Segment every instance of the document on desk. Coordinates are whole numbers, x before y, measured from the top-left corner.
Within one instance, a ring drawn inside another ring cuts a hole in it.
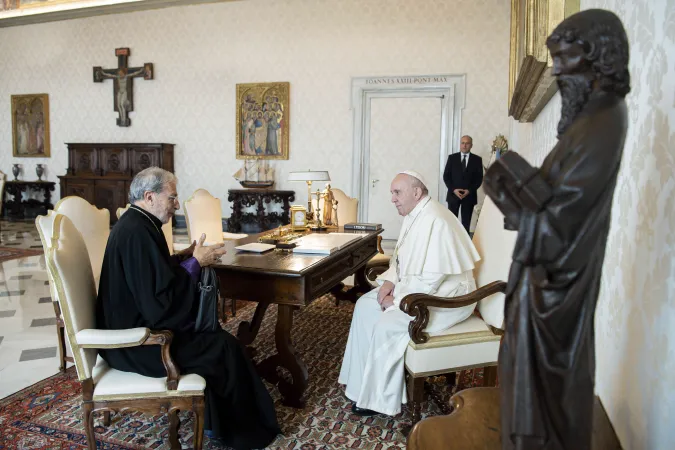
[[[321,254],[328,255],[344,247],[353,241],[362,238],[358,235],[349,233],[337,233],[321,234],[315,233],[300,238],[295,241],[296,246],[293,250],[294,253],[317,254]]]

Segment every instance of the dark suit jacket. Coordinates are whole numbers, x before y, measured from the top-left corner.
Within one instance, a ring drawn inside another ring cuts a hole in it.
[[[466,170],[463,167],[461,160],[462,152],[449,155],[444,172],[443,178],[448,190],[446,201],[449,203],[461,200],[452,192],[456,189],[467,189],[471,192],[463,199],[474,205],[477,203],[477,189],[481,186],[483,178],[483,169],[482,158],[470,152]]]

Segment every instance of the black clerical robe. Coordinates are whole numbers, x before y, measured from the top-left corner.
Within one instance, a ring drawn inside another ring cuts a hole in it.
[[[101,329],[122,329],[138,327],[147,327],[154,330],[169,329],[175,334],[170,348],[172,356],[182,373],[197,373],[206,379],[206,401],[205,428],[220,436],[226,444],[237,449],[262,448],[271,443],[279,432],[273,401],[238,341],[223,329],[212,333],[197,333],[190,331],[196,314],[197,288],[190,275],[169,252],[160,221],[150,213],[131,207],[112,229],[105,252],[97,301],[97,327]],[[153,377],[166,377],[159,346],[142,346],[130,348],[100,350],[101,355],[112,368]]]
[[[519,229],[506,294],[505,320],[506,330],[499,355],[499,371],[501,395],[502,441],[504,449],[588,450],[591,444],[595,368],[594,317],[611,214],[612,200],[622,155],[627,123],[626,107],[623,98],[607,93],[598,92],[592,95],[582,111],[570,126],[533,176],[525,176],[522,184],[507,186],[499,184],[498,179],[518,166],[515,155],[506,154],[486,175],[485,190],[505,215],[506,221]],[[541,205],[526,207],[522,204],[535,204],[544,197]],[[535,188],[522,188],[529,183]]]

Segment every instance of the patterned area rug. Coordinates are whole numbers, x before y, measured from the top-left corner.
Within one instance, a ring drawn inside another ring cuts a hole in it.
[[[0,262],[4,262],[10,260],[24,257],[40,255],[44,253],[42,249],[25,249],[4,247],[0,247]]]
[[[310,380],[306,393],[307,405],[302,411],[281,405],[279,390],[275,386],[267,385],[275,401],[279,421],[283,432],[269,448],[289,450],[342,449],[404,449],[406,440],[401,431],[410,426],[410,414],[406,406],[397,417],[377,416],[365,418],[351,414],[351,402],[343,395],[343,388],[337,382],[341,361],[346,343],[354,304],[342,301],[336,308],[332,295],[326,295],[295,313],[293,335],[296,348],[307,364]],[[0,401],[0,450],[11,449],[81,449],[87,446],[82,424],[80,406],[81,393],[75,372],[72,367],[64,374],[54,376]],[[103,427],[97,419],[96,428],[99,449],[148,449],[169,450],[167,416],[150,416],[137,413],[113,414],[111,426]],[[423,403],[423,416],[447,414],[447,400],[458,388],[449,386],[444,376],[429,380],[429,391],[433,400]],[[258,350],[257,361],[274,352],[274,327],[276,320],[276,307],[269,307],[255,345]],[[237,317],[228,320],[224,327],[232,334],[241,320],[251,320],[256,304],[238,301]],[[461,372],[457,377],[459,389],[483,385],[482,369]],[[181,413],[181,443],[184,448],[192,448],[192,417],[190,413]],[[220,449],[205,438],[205,449]]]

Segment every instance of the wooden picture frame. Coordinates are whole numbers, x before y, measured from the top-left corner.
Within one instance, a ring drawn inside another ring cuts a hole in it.
[[[290,82],[273,82],[266,83],[236,84],[236,159],[270,159],[289,160],[289,104]]]
[[[11,95],[13,157],[50,157],[49,103],[48,94],[30,94],[26,95]]]
[[[552,61],[546,45],[546,39],[561,21],[580,10],[580,0],[511,0],[510,56],[509,67],[509,115],[522,122],[533,122],[558,89],[555,79],[551,74]]]

